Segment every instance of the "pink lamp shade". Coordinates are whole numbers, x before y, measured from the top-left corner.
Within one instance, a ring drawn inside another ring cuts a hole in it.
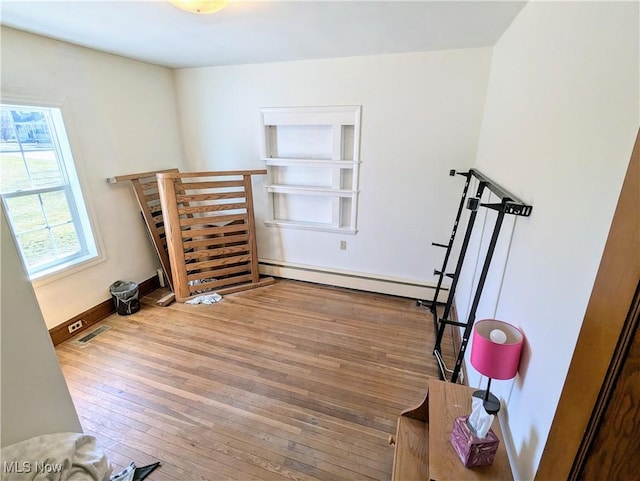
[[[492,319],[486,319],[475,323],[470,361],[476,370],[487,377],[500,380],[507,380],[513,378],[517,374],[524,337],[519,329],[505,322]]]

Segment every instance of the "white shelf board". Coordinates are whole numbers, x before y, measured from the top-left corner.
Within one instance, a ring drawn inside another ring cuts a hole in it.
[[[344,234],[355,235],[357,230],[350,227],[337,227],[331,224],[316,223],[299,221],[281,220],[273,219],[275,220],[266,220],[265,225],[272,227],[282,227],[299,229],[319,231],[332,232]]]
[[[317,196],[340,197],[352,197],[358,193],[357,191],[342,189],[334,189],[330,187],[310,186],[291,185],[271,184],[262,186],[270,193],[289,194],[313,195]]]
[[[265,161],[267,166],[292,166],[315,167],[338,167],[342,169],[352,169],[361,162],[358,161],[340,160],[318,159],[271,158],[262,157],[261,160]]]
[[[326,125],[330,126],[339,125],[356,125],[359,121],[361,113],[361,106],[325,106],[323,107],[290,107],[262,108],[260,109],[264,126],[295,125]]]

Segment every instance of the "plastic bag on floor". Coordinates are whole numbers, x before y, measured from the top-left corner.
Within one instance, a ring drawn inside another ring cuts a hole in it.
[[[194,298],[185,302],[187,304],[195,305],[196,304],[204,304],[208,305],[213,304],[219,302],[222,298],[222,296],[216,293],[212,293],[214,294],[201,295]]]

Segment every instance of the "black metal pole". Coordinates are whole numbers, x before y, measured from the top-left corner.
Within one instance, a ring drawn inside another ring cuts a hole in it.
[[[488,381],[486,391],[485,390],[484,402],[487,402],[489,399],[490,389],[491,381],[491,377],[488,377]]]
[[[484,174],[476,169],[470,169],[470,173],[480,181],[486,183],[489,189],[502,201],[512,201],[518,204],[524,204],[520,199],[492,180]]]
[[[477,214],[477,209],[471,212],[467,226],[464,239],[462,244],[455,271],[450,288],[442,319],[448,320],[453,302],[457,285],[464,261],[466,252],[469,244]],[[434,351],[440,352],[441,342],[443,337],[446,324],[442,322],[438,322],[438,327]],[[481,197],[486,184],[480,183],[476,195],[477,199]]]
[[[443,315],[443,319],[449,319],[450,310],[453,304],[455,293],[466,254],[476,218],[477,214],[477,209],[473,209],[470,215],[461,249],[455,271],[451,286],[450,287],[447,301]],[[476,198],[480,199],[487,184],[481,182],[478,187],[476,194]]]
[[[446,274],[446,270],[455,239],[459,223],[464,206],[470,182],[471,174],[470,172],[463,174],[459,174],[465,176],[465,182],[452,231],[444,258],[430,309],[433,314],[434,322],[437,326],[436,306],[438,297],[442,286],[442,282]]]
[[[452,375],[451,382],[456,382],[461,368],[462,361],[475,320],[476,313],[490,266],[500,232],[501,227],[505,214],[504,209],[500,209],[498,213],[489,245],[479,280],[475,292],[472,304],[467,320],[467,324],[463,335],[459,353]]]

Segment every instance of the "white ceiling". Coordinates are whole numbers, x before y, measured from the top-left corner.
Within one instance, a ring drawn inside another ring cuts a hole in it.
[[[184,12],[163,1],[109,1],[102,0],[66,1],[8,1],[1,2],[1,24],[22,30],[159,65],[176,68],[228,65],[464,48],[492,46],[496,42],[522,8],[525,2],[443,1],[233,1],[223,11],[210,15],[197,15]]]

